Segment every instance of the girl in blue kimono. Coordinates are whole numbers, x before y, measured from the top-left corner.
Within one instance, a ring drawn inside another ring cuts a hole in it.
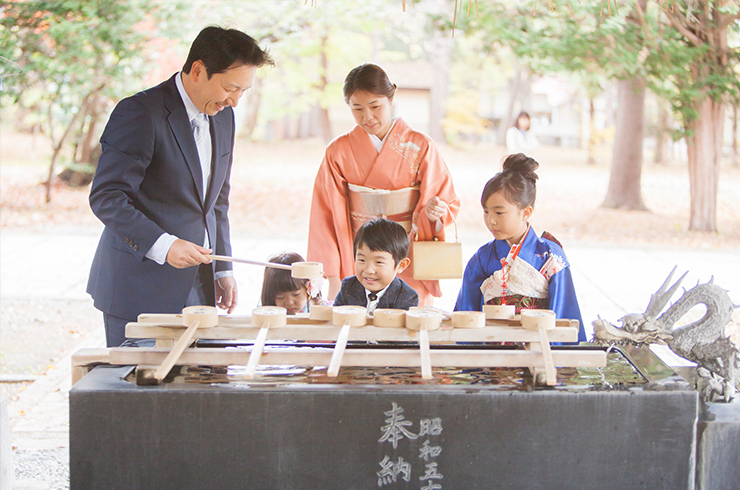
[[[536,170],[539,165],[534,159],[520,153],[507,157],[503,164],[503,170],[488,181],[484,188],[481,199],[486,227],[494,235],[494,240],[481,247],[468,262],[464,273],[463,282],[455,307],[459,311],[481,311],[484,304],[498,305],[505,304],[515,304],[517,314],[523,309],[552,309],[558,317],[579,320],[578,341],[586,341],[585,332],[569,266],[562,248],[555,238],[546,232],[539,238],[528,222],[533,210],[536,197]]]

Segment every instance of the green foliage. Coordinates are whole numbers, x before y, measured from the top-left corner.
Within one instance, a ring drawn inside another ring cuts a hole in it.
[[[482,137],[493,130],[493,122],[479,116],[482,115],[491,115],[494,95],[504,90],[513,69],[511,52],[507,50],[499,50],[493,55],[487,55],[478,49],[482,44],[482,35],[471,33],[465,36],[457,35],[452,54],[452,65],[449,75],[449,96],[446,106],[446,113],[442,125],[448,142],[454,144],[460,139],[466,138],[471,139]]]
[[[17,63],[22,69],[21,73],[5,80],[6,90],[0,94],[3,106],[13,104],[21,108],[35,120],[43,116],[47,123],[46,128],[56,145],[64,141],[58,134],[64,134],[77,113],[85,110],[84,103],[104,105],[144,87],[143,75],[151,68],[147,62],[147,43],[153,38],[164,35],[175,25],[180,7],[178,3],[152,4],[144,0],[119,1],[113,0],[73,0],[53,1],[11,0],[3,7],[0,22],[0,55]]]
[[[639,1],[619,5],[618,13],[607,14],[600,2],[556,3],[554,11],[546,10],[541,2],[535,16],[533,2],[519,3],[500,1],[479,2],[479,16],[458,16],[456,29],[467,33],[478,32],[484,36],[483,49],[490,54],[505,46],[512,49],[516,56],[535,73],[569,72],[577,74],[591,92],[596,92],[606,79],[644,78],[650,89],[671,102],[676,116],[686,128],[696,116],[696,104],[704,97],[737,99],[740,89],[736,68],[740,54],[737,43],[726,52],[726,61],[722,58],[719,46],[713,44],[710,38],[717,23],[729,19],[729,29],[738,31],[738,3],[724,0],[701,0],[701,10],[685,0],[670,2],[644,2],[645,9],[638,9]],[[701,39],[702,43],[693,42],[672,24],[670,17]],[[451,30],[451,20],[441,23]]]
[[[358,2],[354,0],[334,0],[330,2],[320,2],[316,7],[293,0],[257,0],[246,2],[231,2],[227,5],[231,17],[239,19],[239,27],[263,44],[268,45],[277,66],[264,74],[269,79],[262,88],[261,111],[273,118],[306,111],[317,102],[324,108],[343,103],[342,82],[351,68],[366,62],[382,63],[384,59],[411,59],[425,56],[425,16],[420,7],[403,13],[399,0],[381,0],[374,2]],[[322,56],[326,57],[326,67],[322,62]]]

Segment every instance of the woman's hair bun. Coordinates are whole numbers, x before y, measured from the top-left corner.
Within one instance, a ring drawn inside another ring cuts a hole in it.
[[[503,170],[520,174],[525,178],[534,182],[539,178],[535,172],[539,166],[538,162],[532,158],[522,153],[517,154],[513,154],[508,156],[503,163]]]

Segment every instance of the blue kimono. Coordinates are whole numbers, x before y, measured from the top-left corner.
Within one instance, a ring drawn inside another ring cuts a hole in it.
[[[573,283],[571,272],[562,248],[551,235],[545,233],[542,238],[537,236],[530,226],[514,258],[512,249],[506,241],[494,240],[483,246],[475,253],[466,266],[462,285],[455,307],[456,311],[481,311],[484,304],[514,304],[518,313],[524,308],[541,308],[553,310],[558,318],[574,319],[579,321],[578,342],[586,340],[584,326]],[[502,258],[506,266],[502,265]]]

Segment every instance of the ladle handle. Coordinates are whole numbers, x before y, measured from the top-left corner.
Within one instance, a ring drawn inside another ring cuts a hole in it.
[[[249,264],[288,270],[292,270],[292,266],[288,265],[270,262],[263,262],[244,259],[240,259],[227,256],[217,255],[207,255],[205,256],[213,260],[220,261],[233,262]]]
[[[181,335],[174,345],[172,349],[163,362],[154,373],[154,378],[161,381],[167,376],[184,351],[192,341],[199,326],[200,322],[196,320],[190,323],[186,330]]]
[[[264,323],[259,332],[256,338],[247,364],[245,376],[248,379],[253,379],[261,356],[264,349],[266,339],[269,329],[269,324]]]
[[[556,383],[556,371],[553,360],[548,335],[544,325],[540,324],[538,328],[540,337],[540,342],[545,366],[546,384],[553,387]]]
[[[351,326],[349,324],[345,324],[341,329],[335,345],[327,372],[327,375],[331,377],[336,377],[338,374],[345,349],[347,344]]]
[[[428,331],[426,326],[422,326],[419,332],[419,339],[421,359],[421,369],[422,379],[432,379],[433,377],[431,365],[431,355]]]

